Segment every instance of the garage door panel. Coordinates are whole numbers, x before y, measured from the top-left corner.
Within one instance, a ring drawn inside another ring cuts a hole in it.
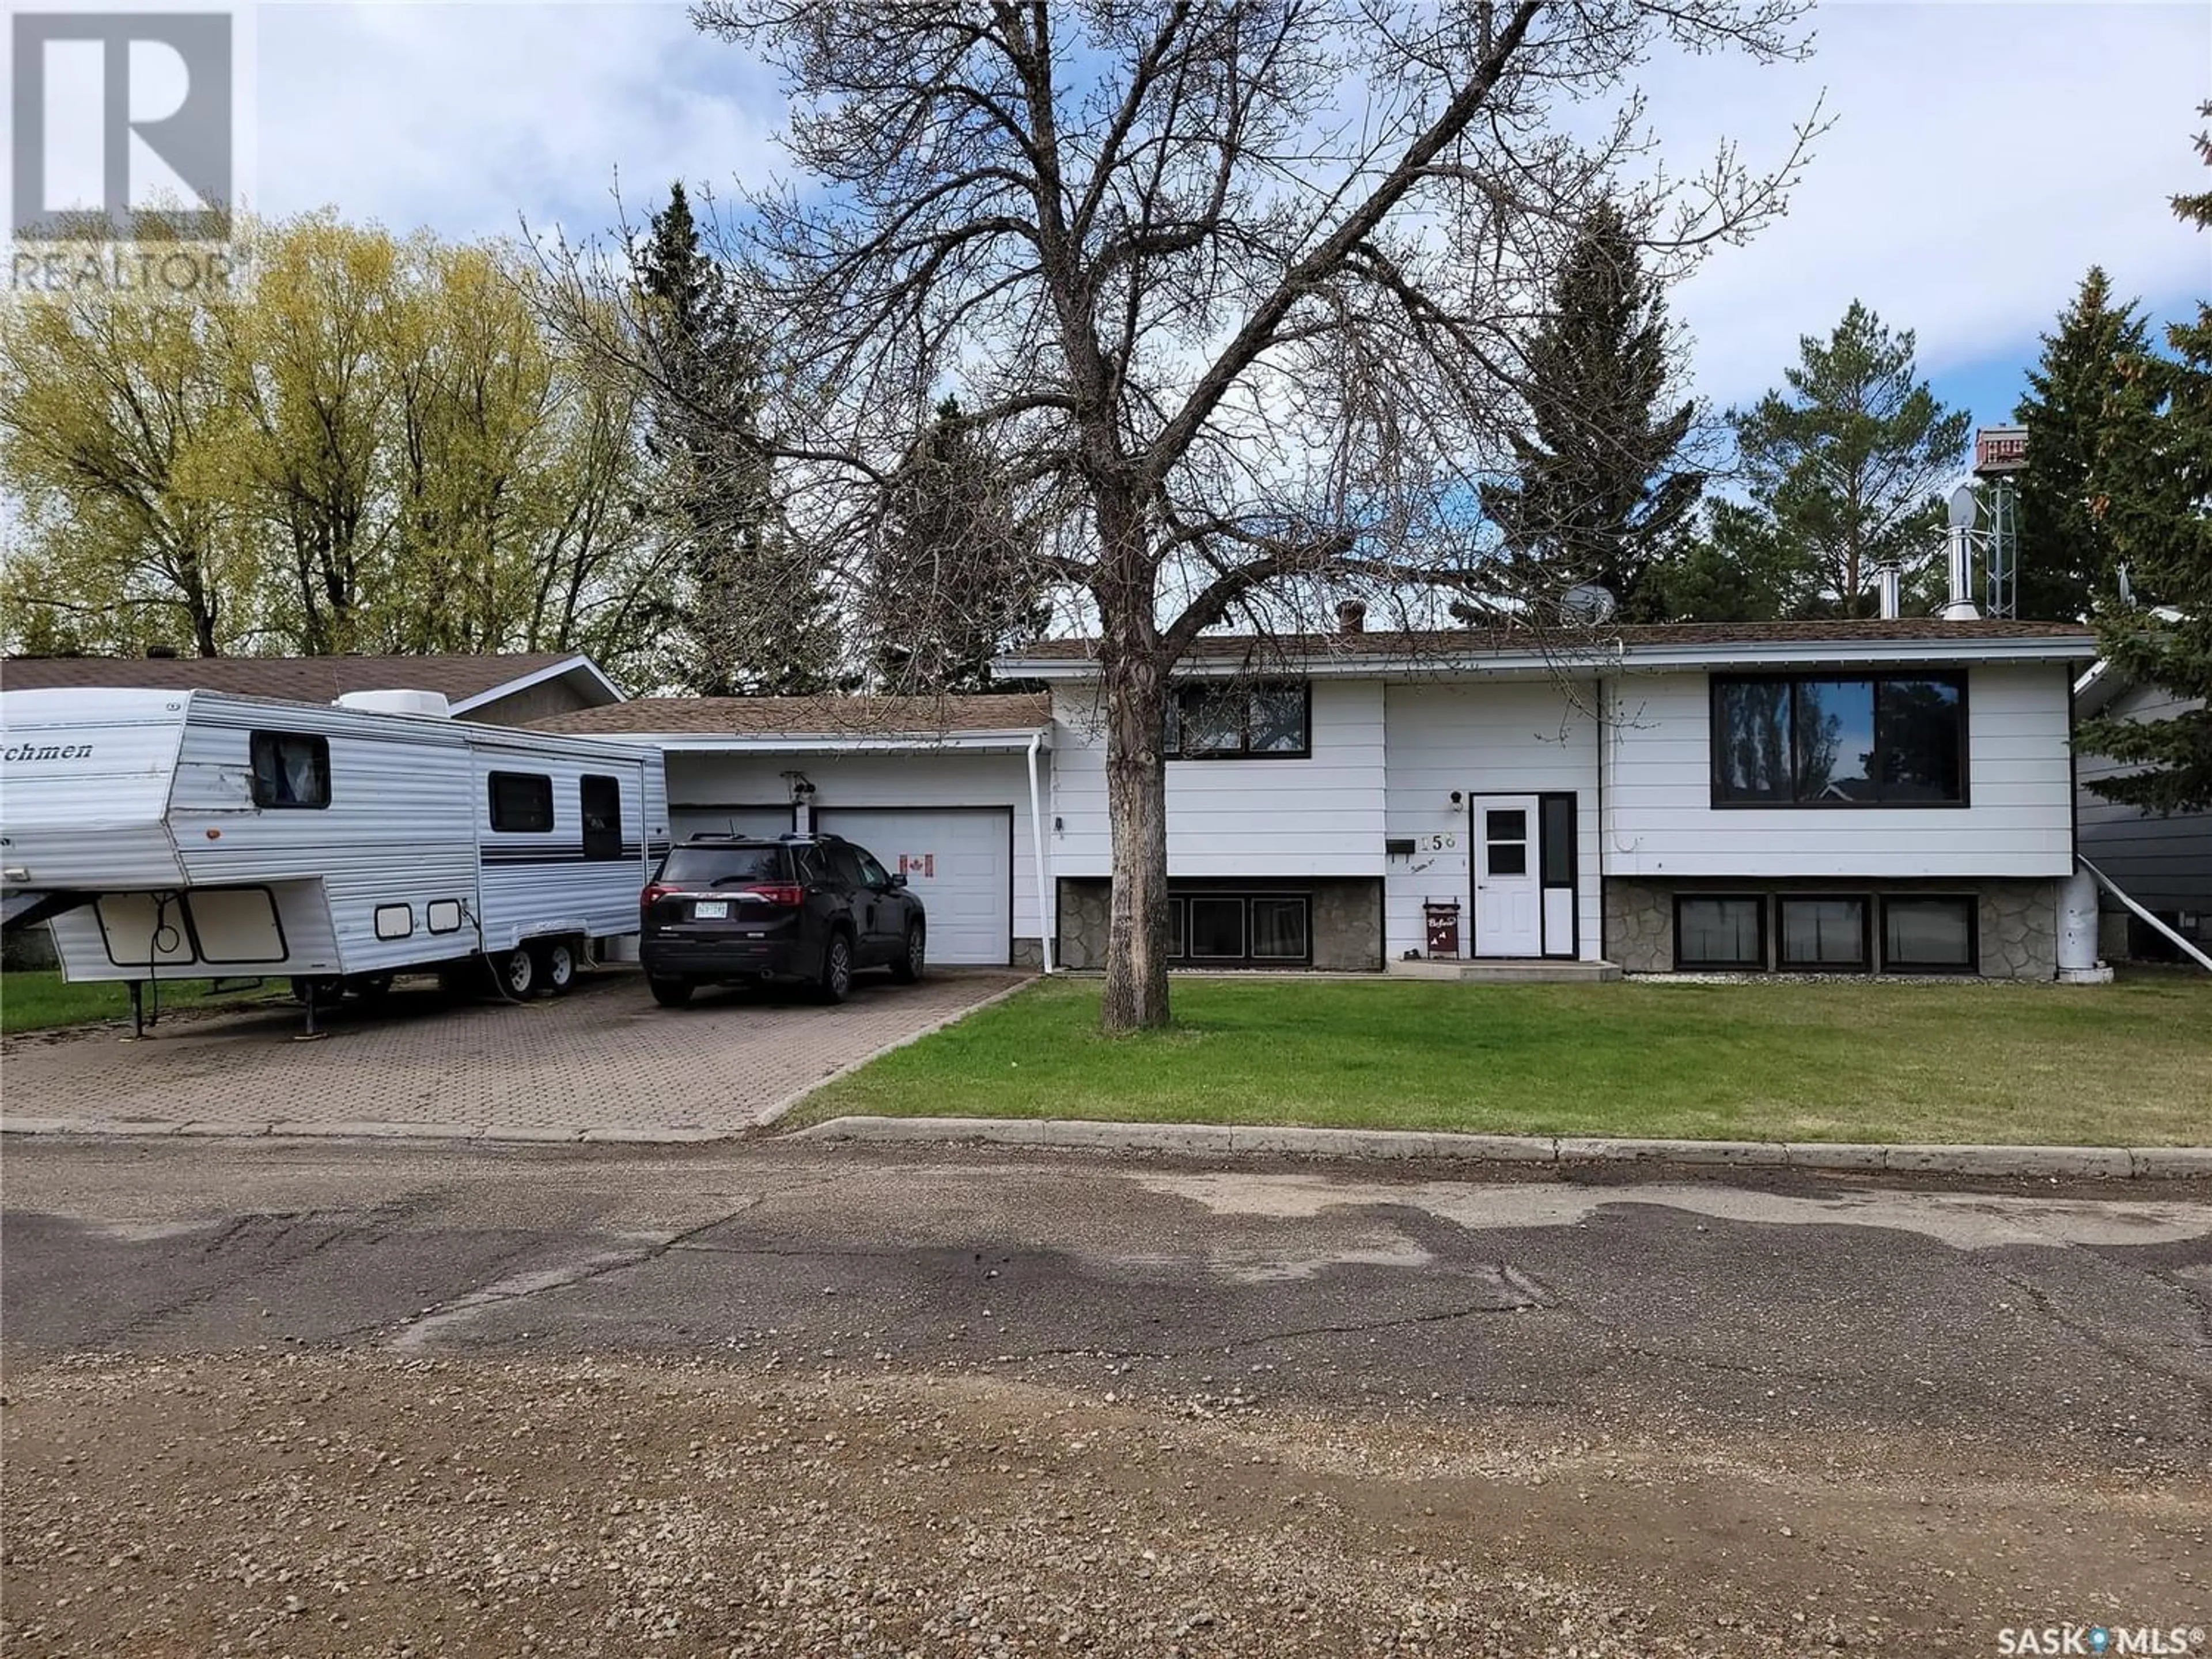
[[[857,843],[894,873],[902,873],[927,910],[931,959],[950,964],[1004,964],[1008,961],[1012,928],[1012,815],[996,811],[850,808],[817,810],[816,827]]]

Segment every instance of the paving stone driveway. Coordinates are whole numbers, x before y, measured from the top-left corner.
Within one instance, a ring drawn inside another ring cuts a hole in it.
[[[845,1006],[823,1008],[793,994],[704,991],[684,1010],[658,1009],[636,972],[611,968],[586,977],[568,996],[521,1004],[454,1003],[428,986],[404,982],[376,1012],[345,1008],[326,1019],[327,1037],[301,1042],[298,1011],[286,1008],[164,1022],[142,1042],[122,1042],[112,1029],[55,1042],[18,1041],[0,1060],[0,1108],[11,1127],[58,1127],[64,1121],[143,1128],[168,1123],[186,1133],[404,1132],[398,1125],[438,1133],[556,1139],[671,1131],[728,1133],[754,1127],[825,1076],[1019,983],[1024,975],[1007,970],[939,969],[915,987],[863,975]]]

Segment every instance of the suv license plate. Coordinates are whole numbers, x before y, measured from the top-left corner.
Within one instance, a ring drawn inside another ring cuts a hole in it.
[[[726,920],[730,915],[728,901],[695,901],[692,915],[695,920]]]

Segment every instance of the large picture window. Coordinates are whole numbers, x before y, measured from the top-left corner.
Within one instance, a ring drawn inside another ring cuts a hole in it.
[[[1304,684],[1191,685],[1180,688],[1170,701],[1164,752],[1176,759],[1299,758],[1310,757],[1310,698]]]
[[[1871,677],[1716,678],[1711,684],[1712,799],[1715,806],[1956,806],[1966,804],[1966,699],[1962,675],[1922,674]]]

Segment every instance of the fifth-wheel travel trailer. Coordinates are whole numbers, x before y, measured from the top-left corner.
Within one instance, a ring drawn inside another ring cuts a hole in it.
[[[131,690],[35,690],[0,693],[0,889],[9,927],[48,921],[68,980],[129,981],[137,1012],[146,983],[176,978],[289,976],[309,1013],[343,992],[379,994],[398,971],[488,964],[510,996],[563,989],[594,942],[637,931],[639,892],[669,838],[664,766],[657,750],[450,720],[435,693],[356,693],[329,707],[216,693]]]

